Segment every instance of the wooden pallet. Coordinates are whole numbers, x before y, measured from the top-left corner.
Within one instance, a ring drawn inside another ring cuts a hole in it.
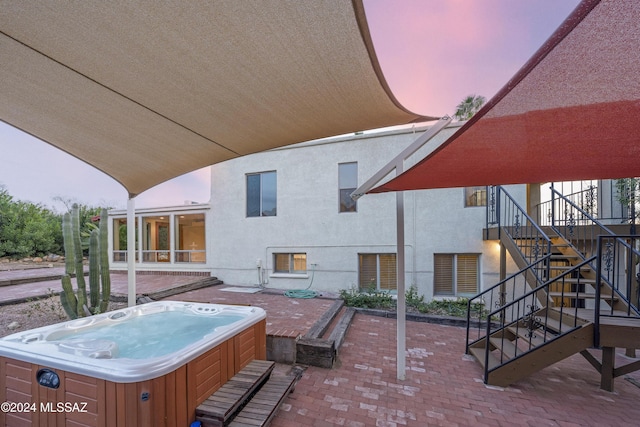
[[[288,394],[292,389],[297,379],[295,375],[290,376],[272,377],[268,380],[232,421],[229,425],[231,427],[249,427],[264,426],[268,425],[276,413],[280,405]]]
[[[255,392],[267,382],[275,365],[272,361],[253,360],[206,400],[196,408],[196,419],[201,422],[203,427],[222,427],[228,424],[233,417],[238,411]]]

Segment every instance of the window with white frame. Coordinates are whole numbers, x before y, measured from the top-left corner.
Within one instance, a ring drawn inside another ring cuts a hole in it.
[[[128,246],[127,241],[128,237],[127,226],[127,218],[113,218],[113,262],[127,262]],[[135,259],[138,260],[137,248],[138,250],[137,234],[138,228],[137,221],[135,221],[135,232],[136,240],[135,251]]]
[[[268,172],[246,174],[246,193],[247,198],[246,213],[247,217],[276,216],[277,210],[277,178],[275,170]]]
[[[487,192],[485,186],[478,186],[474,187],[465,187],[465,207],[472,207],[487,206]]]
[[[205,217],[205,213],[185,214],[176,215],[174,220],[175,224],[175,256],[174,261],[184,263],[206,263],[206,244]]]
[[[306,253],[274,253],[274,273],[303,274],[307,272],[307,257]]]
[[[348,163],[341,163],[338,165],[339,197],[339,212],[357,212],[357,202],[350,197],[351,193],[356,190],[358,181],[357,176],[358,172],[357,167],[357,162],[352,162]]]
[[[372,289],[381,290],[397,290],[396,253],[382,253],[380,254],[359,254],[359,288],[362,290]]]
[[[434,296],[471,296],[478,293],[479,285],[479,254],[434,254]]]

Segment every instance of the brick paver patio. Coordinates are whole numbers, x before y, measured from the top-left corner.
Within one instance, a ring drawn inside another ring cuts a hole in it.
[[[640,373],[636,372],[616,378],[614,393],[599,390],[599,375],[584,358],[578,355],[569,358],[507,388],[488,387],[483,384],[481,366],[464,353],[465,329],[457,327],[407,321],[407,378],[403,382],[396,379],[396,320],[356,313],[333,369],[309,367],[278,413],[272,425],[276,427],[311,426],[317,427],[341,425],[354,427],[381,426],[627,426],[639,426],[640,413]],[[332,298],[294,299],[283,296],[281,291],[270,290],[253,294],[226,292],[222,290],[230,285],[221,285],[175,295],[169,299],[177,300],[260,306],[267,311],[268,333],[293,336],[304,335],[333,302]],[[138,291],[157,290],[187,282],[197,278],[181,276],[138,276]],[[11,298],[49,288],[59,289],[59,281],[29,285],[3,286],[0,290],[0,298]],[[117,292],[126,291],[126,275],[111,275]],[[616,366],[631,361],[622,354],[618,354]],[[284,373],[289,367],[282,364],[278,369]]]
[[[638,426],[640,418],[640,388],[621,377],[616,379],[614,393],[599,390],[599,375],[581,355],[574,356],[504,389],[483,385],[481,366],[464,353],[465,329],[456,327],[407,321],[407,380],[396,380],[396,322],[392,319],[356,314],[333,370],[309,367],[275,418],[274,427],[312,426],[317,427],[340,425],[354,427],[377,426],[575,426]],[[626,375],[640,382],[640,374]]]

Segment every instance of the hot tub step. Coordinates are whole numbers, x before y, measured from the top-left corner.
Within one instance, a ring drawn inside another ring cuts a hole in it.
[[[268,380],[276,363],[269,361],[253,360],[206,400],[196,408],[196,419],[202,423],[203,427],[221,427],[227,425],[229,421],[235,414],[260,387]]]
[[[288,393],[292,391],[297,379],[297,375],[291,375],[287,376],[274,376],[269,379],[230,423],[228,427],[246,427],[267,426],[275,415],[279,407],[284,400]]]

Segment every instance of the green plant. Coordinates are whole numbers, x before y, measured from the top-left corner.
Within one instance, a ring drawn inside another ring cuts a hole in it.
[[[435,300],[425,304],[420,311],[424,313],[458,317],[466,317],[467,313],[469,299],[459,297],[453,301],[453,299]],[[484,309],[484,305],[480,302],[476,303],[472,303],[471,307],[472,317],[478,317],[475,313],[479,313]]]
[[[61,223],[60,216],[40,205],[16,200],[10,195],[4,186],[0,185],[0,257],[8,256],[14,258],[46,255],[50,253],[60,253],[61,246],[60,231]]]
[[[392,297],[388,292],[377,290],[374,282],[365,290],[359,290],[355,288],[340,291],[340,297],[345,301],[345,305],[353,307],[364,308],[370,308],[387,309],[395,307],[395,302]]]
[[[62,285],[63,291],[60,295],[60,301],[69,318],[73,319],[107,311],[111,289],[110,285],[109,266],[107,246],[107,209],[102,210],[99,228],[92,230],[89,239],[89,299],[87,304],[87,293],[83,265],[83,257],[79,218],[79,208],[75,203],[70,213],[66,213],[63,217],[63,236],[65,252],[65,274],[62,278]],[[71,276],[75,274],[77,289],[74,293]]]
[[[406,306],[409,307],[414,308],[422,313],[422,310],[426,304],[424,301],[424,295],[418,295],[417,288],[415,285],[411,285],[409,289],[405,292],[405,296]]]

